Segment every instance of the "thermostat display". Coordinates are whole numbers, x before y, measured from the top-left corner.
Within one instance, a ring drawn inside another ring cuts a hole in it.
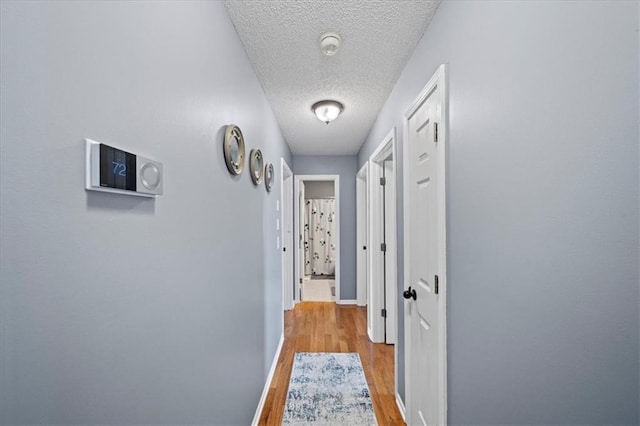
[[[100,144],[100,187],[107,187],[132,191],[136,191],[136,155],[117,149],[104,144]]]
[[[162,164],[158,162],[112,147],[108,145],[87,139],[86,144],[86,189],[91,190],[141,196],[153,197],[162,194]]]

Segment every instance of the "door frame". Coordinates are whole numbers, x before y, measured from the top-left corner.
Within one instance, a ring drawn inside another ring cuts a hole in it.
[[[282,276],[283,316],[285,310],[291,310],[293,307],[293,263],[294,259],[293,230],[293,172],[285,160],[281,157],[280,166],[280,175],[281,179],[280,194],[280,224],[282,248],[281,275]],[[291,235],[287,237],[287,229],[291,229]],[[286,247],[289,251],[285,252]]]
[[[395,344],[397,340],[397,246],[396,181],[397,169],[396,130],[394,126],[370,156],[368,172],[369,192],[369,208],[368,239],[370,246],[368,251],[369,261],[369,287],[367,304],[369,308],[371,323],[368,327],[369,337],[373,342]],[[390,158],[392,164],[393,176],[385,186],[388,190],[388,196],[386,213],[383,217],[383,195],[378,182],[383,175],[384,162]],[[387,327],[380,311],[384,306],[387,310]],[[386,257],[381,250],[381,245],[384,240],[384,233],[386,233]],[[388,267],[385,274],[385,256]],[[385,277],[388,284],[385,288]]]
[[[368,233],[367,229],[368,221],[368,183],[368,162],[365,162],[356,175],[356,206],[357,220],[356,224],[357,228],[357,281],[356,304],[359,306],[366,306],[367,302],[368,274]]]
[[[438,249],[440,253],[438,264],[440,286],[439,290],[443,307],[439,311],[440,339],[440,357],[439,364],[441,368],[438,376],[441,392],[438,399],[441,416],[438,423],[443,425],[447,424],[447,349],[446,318],[448,278],[447,274],[446,247],[446,162],[446,155],[448,139],[448,93],[447,66],[442,63],[424,87],[403,116],[403,191],[404,227],[403,232],[406,237],[410,231],[409,199],[410,177],[410,162],[408,156],[409,132],[409,119],[423,103],[437,86],[441,88],[441,125],[438,129],[438,143],[444,144],[442,155],[438,155],[438,187]],[[417,419],[411,419],[412,403],[411,370],[411,321],[405,308],[404,322],[405,342],[405,404],[408,424],[417,423]],[[408,239],[404,237],[404,276],[407,283],[410,278],[410,250]],[[404,286],[408,287],[410,282]]]
[[[305,181],[332,181],[334,184],[334,193],[336,202],[335,207],[336,210],[335,223],[336,234],[335,239],[336,243],[335,266],[335,281],[336,303],[341,304],[340,287],[340,251],[341,247],[340,234],[340,194],[339,175],[335,174],[327,175],[300,175],[296,174],[294,177],[294,196],[295,200],[294,205],[295,209],[294,216],[296,218],[294,228],[295,232],[294,236],[300,236],[300,212],[304,207],[300,205],[300,202],[298,197],[300,189],[300,182]],[[301,269],[301,248],[300,244],[294,244],[295,250],[295,287],[297,291],[294,291],[294,303],[300,302],[300,286],[305,273]]]

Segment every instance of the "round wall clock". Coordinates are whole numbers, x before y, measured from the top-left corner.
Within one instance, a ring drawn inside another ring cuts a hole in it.
[[[265,168],[265,182],[266,190],[270,192],[273,186],[274,178],[274,168],[272,163],[268,163]]]
[[[231,124],[226,127],[223,149],[224,149],[224,155],[226,164],[230,172],[234,175],[240,175],[244,169],[245,147],[244,139],[240,129],[238,126]]]
[[[264,162],[261,150],[255,149],[251,150],[249,163],[250,173],[251,178],[254,184],[257,185],[261,183],[264,175]]]

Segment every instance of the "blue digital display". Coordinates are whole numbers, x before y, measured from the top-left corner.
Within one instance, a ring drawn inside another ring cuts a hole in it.
[[[100,187],[106,187],[134,191],[137,189],[136,176],[135,170],[136,166],[136,155],[120,150],[104,144],[100,144]],[[131,173],[127,173],[128,170],[134,171]]]
[[[127,164],[118,162],[112,161],[113,166],[114,164],[113,170],[113,174],[115,175],[122,176],[126,177],[126,165]]]

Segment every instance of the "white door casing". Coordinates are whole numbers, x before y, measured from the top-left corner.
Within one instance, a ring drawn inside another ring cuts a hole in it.
[[[293,213],[293,173],[285,160],[281,158],[280,177],[281,175],[281,192],[280,203],[282,254],[282,280],[283,302],[283,310],[291,310],[293,306],[294,293],[293,289],[294,277],[294,258]]]
[[[405,285],[415,292],[416,299],[405,299],[405,378],[408,424],[447,424],[446,379],[446,302],[447,279],[446,270],[446,227],[445,160],[447,117],[446,65],[441,65],[404,116],[404,201]]]
[[[295,235],[298,240],[295,245],[296,269],[295,283],[298,290],[295,295],[295,301],[299,303],[300,299],[301,280],[304,278],[304,253],[302,245],[302,228],[304,221],[304,212],[305,198],[304,181],[332,181],[334,185],[335,205],[335,242],[336,246],[335,253],[335,281],[336,303],[341,304],[340,293],[340,206],[339,175],[294,175],[294,192],[297,196],[294,204],[296,221],[295,226]]]
[[[304,223],[305,184],[303,180],[294,179],[294,192],[296,195],[296,199],[294,203],[294,215],[296,218],[295,232],[294,237],[296,240],[296,248],[295,252],[296,262],[296,272],[294,280],[294,303],[301,301],[302,281],[304,274],[304,257],[302,227]]]
[[[357,296],[356,301],[358,306],[365,306],[367,302],[367,287],[368,283],[367,274],[368,265],[367,246],[367,218],[368,214],[367,193],[367,174],[368,162],[365,163],[356,175],[357,219]]]
[[[395,181],[396,163],[395,126],[385,137],[369,158],[368,179],[369,210],[367,255],[369,256],[368,321],[368,330],[371,341],[381,343],[395,344],[397,332],[397,237]],[[383,176],[388,182],[381,186],[380,180]],[[383,252],[381,246],[384,242],[387,252]],[[386,318],[382,316],[382,309],[386,309]]]
[[[385,265],[385,308],[387,309],[386,328],[386,344],[395,344],[397,339],[397,296],[398,292],[397,277],[397,250],[396,189],[396,172],[394,156],[392,158],[388,158],[383,162],[384,176],[386,182],[383,187],[384,195],[384,212],[385,218],[383,231],[385,235],[385,242],[387,246],[387,251],[384,259]],[[395,155],[395,144],[393,150]]]

